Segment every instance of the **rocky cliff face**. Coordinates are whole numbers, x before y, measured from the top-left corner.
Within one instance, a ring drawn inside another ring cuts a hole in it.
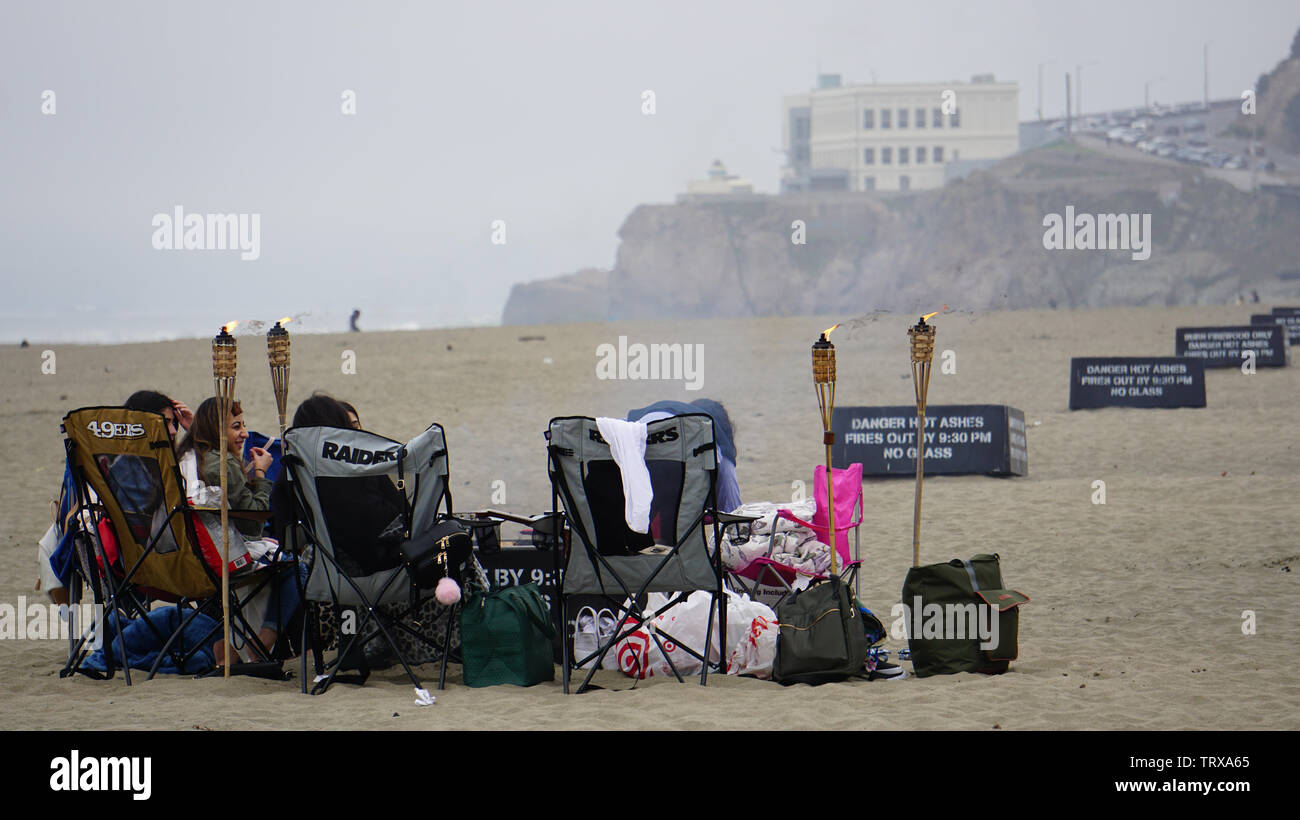
[[[622,226],[615,268],[604,277],[593,271],[515,287],[505,310],[504,323],[590,320],[931,310],[946,304],[963,310],[1224,303],[1255,288],[1264,299],[1300,299],[1300,279],[1278,276],[1300,268],[1300,195],[1279,191],[1242,192],[1193,168],[1142,159],[1119,159],[1061,143],[1016,156],[994,168],[938,190],[899,195],[832,194],[724,199],[637,207]],[[1045,215],[1065,215],[1068,205],[1078,214],[1151,214],[1150,257],[1135,261],[1132,250],[1051,250],[1044,247]]]
[[[513,286],[503,313],[502,324],[510,325],[576,322],[602,320],[609,314],[608,282],[609,272],[597,269],[585,269],[575,273],[544,280],[518,284]]]

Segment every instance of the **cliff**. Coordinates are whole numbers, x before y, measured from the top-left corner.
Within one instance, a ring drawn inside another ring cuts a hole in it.
[[[945,304],[965,310],[1225,303],[1255,288],[1264,299],[1300,299],[1300,279],[1287,275],[1300,265],[1300,197],[1291,189],[1243,192],[1195,168],[1145,158],[1116,158],[1063,142],[1021,154],[939,190],[889,195],[824,194],[736,197],[637,207],[621,227],[616,263],[609,273],[591,271],[514,287],[502,318],[508,324],[636,318],[783,315],[933,309]],[[1137,261],[1130,250],[1052,250],[1044,247],[1044,217],[1064,213],[1067,205],[1080,214],[1151,214],[1150,257]],[[804,243],[797,243],[795,222],[803,222]]]

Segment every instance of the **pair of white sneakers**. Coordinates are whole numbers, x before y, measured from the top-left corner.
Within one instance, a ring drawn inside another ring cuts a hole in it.
[[[615,634],[617,622],[611,610],[603,608],[597,612],[593,607],[588,606],[580,609],[577,614],[573,644],[573,656],[575,660],[580,660],[594,653]],[[578,667],[584,669],[599,666],[604,657],[609,657],[608,651],[604,656],[592,659]]]

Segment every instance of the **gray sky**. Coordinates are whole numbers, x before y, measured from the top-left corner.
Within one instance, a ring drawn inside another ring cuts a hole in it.
[[[362,327],[459,325],[498,321],[510,284],[613,263],[620,222],[639,203],[668,202],[717,157],[766,192],[778,187],[781,95],[808,89],[819,69],[858,82],[962,81],[984,71],[1020,84],[1021,119],[1035,117],[1037,65],[1046,59],[1044,109],[1049,116],[1064,112],[1064,73],[1085,62],[1084,99],[1088,111],[1141,104],[1144,80],[1160,77],[1151,95],[1162,102],[1201,99],[1203,42],[1210,41],[1210,97],[1235,97],[1286,55],[1300,20],[1295,0],[1110,2],[769,2],[516,2],[493,3],[204,2],[200,3],[8,2],[0,26],[0,340],[116,339],[209,334],[224,320],[310,312],[307,329],[342,330],[352,307],[362,308]],[[236,251],[162,251],[153,249],[151,219],[180,205],[188,212],[261,214],[261,257],[245,263]],[[356,92],[356,116],[339,112],[344,89]],[[506,221],[506,245],[491,244],[492,221]],[[641,114],[641,93],[656,92],[656,115]],[[40,112],[45,89],[56,92],[56,114]]]

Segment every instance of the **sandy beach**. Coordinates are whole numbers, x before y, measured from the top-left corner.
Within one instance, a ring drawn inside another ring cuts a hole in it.
[[[751,679],[711,675],[708,686],[632,680],[616,672],[597,673],[604,690],[566,698],[558,684],[469,690],[454,665],[435,706],[418,708],[400,668],[377,672],[365,687],[340,686],[309,699],[295,681],[159,679],[134,685],[57,676],[67,651],[63,641],[0,640],[0,729],[730,729],[1300,729],[1300,438],[1294,431],[1300,367],[1208,370],[1206,409],[1068,411],[1069,358],[1076,356],[1173,355],[1176,326],[1244,324],[1268,305],[950,314],[938,317],[938,350],[955,350],[957,371],[932,378],[930,403],[1000,403],[1023,409],[1029,434],[1029,475],[1021,478],[939,477],[926,480],[921,560],[935,562],[986,552],[1000,553],[1005,582],[1033,599],[1020,616],[1020,659],[1001,677],[967,675],[793,687]],[[838,320],[839,405],[899,405],[913,402],[905,326],[917,317],[885,314],[853,320],[851,316],[617,323],[294,336],[290,405],[321,389],[356,404],[366,428],[403,440],[436,421],[446,427],[455,508],[539,512],[550,505],[542,432],[553,415],[617,415],[660,398],[715,398],[725,403],[735,423],[740,486],[746,501],[788,501],[794,480],[809,482],[823,451],[807,351],[821,329]],[[35,543],[47,526],[63,468],[61,417],[75,407],[119,403],[136,388],[156,388],[195,406],[212,391],[209,349],[204,340],[113,346],[44,345],[34,340],[31,348],[0,350],[3,473],[0,483],[0,601],[37,600]],[[912,481],[867,481],[862,600],[879,614],[896,602],[911,558]],[[703,344],[703,389],[686,392],[681,381],[598,380],[596,348],[623,335],[629,342]],[[261,337],[244,336],[237,393],[251,428],[272,433],[277,423]],[[56,373],[42,374],[42,352],[55,351]],[[1107,504],[1091,503],[1097,479],[1106,481]],[[505,504],[489,500],[496,480],[505,480]],[[1255,613],[1255,635],[1242,634],[1245,610]],[[432,689],[436,666],[419,670]]]

